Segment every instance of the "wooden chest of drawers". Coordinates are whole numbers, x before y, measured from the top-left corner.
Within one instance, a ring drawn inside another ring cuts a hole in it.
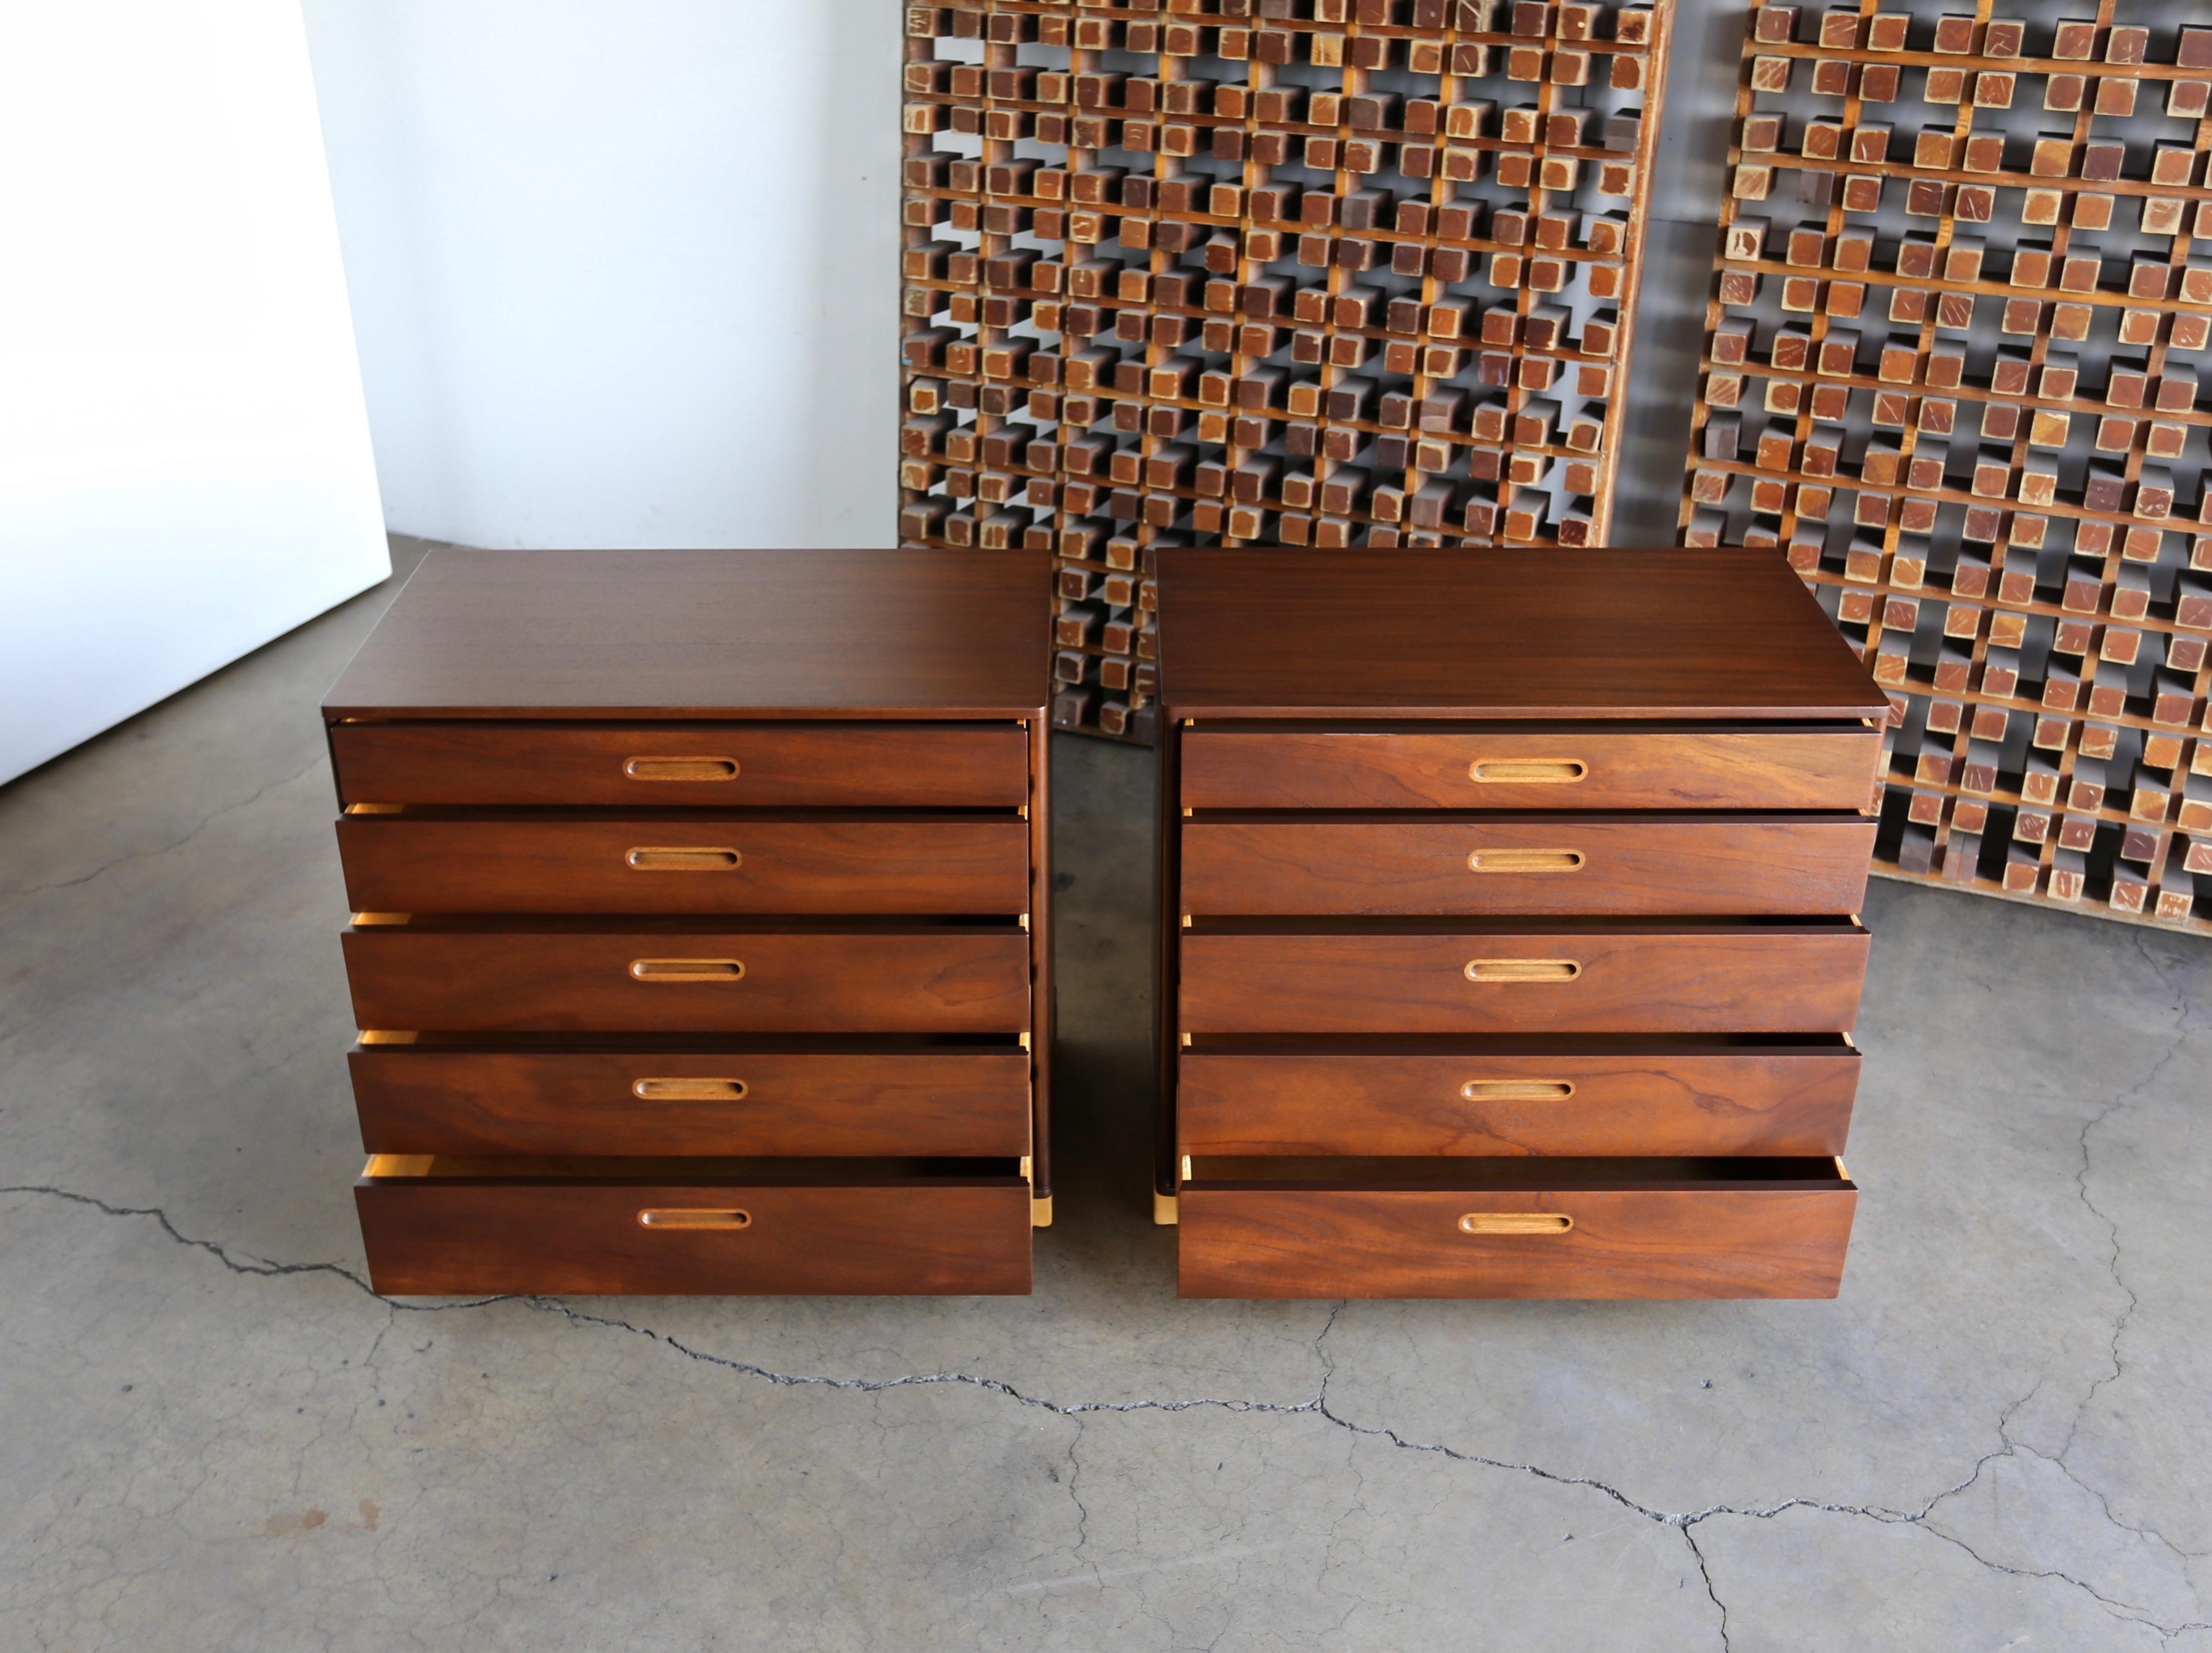
[[[339,799],[338,840],[353,919],[343,942],[360,1040],[349,1059],[368,1165],[355,1192],[374,1284],[384,1292],[1024,1293],[1030,1288],[1030,1228],[1050,1221],[1045,748],[1050,570],[1044,554],[908,552],[439,552],[425,561],[325,705]]]
[[[1163,784],[1158,1217],[1177,1223],[1181,1290],[1190,1296],[1832,1296],[1838,1288],[1856,1194],[1841,1164],[1858,1069],[1853,1027],[1869,938],[1856,920],[1869,862],[1883,695],[1781,558],[1759,552],[1291,553],[1170,549],[1159,556]]]

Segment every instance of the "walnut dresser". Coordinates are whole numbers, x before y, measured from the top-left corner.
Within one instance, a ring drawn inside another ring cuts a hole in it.
[[[1763,552],[1167,552],[1159,556],[1164,854],[1158,1218],[1179,1224],[1180,1288],[1188,1296],[1829,1297],[1838,1291],[1856,1196],[1841,1162],[1859,1064],[1850,1038],[1869,941],[1856,918],[1878,823],[1871,814],[1886,699],[1783,558]]]
[[[434,552],[425,560],[325,705],[340,807],[337,833],[352,918],[343,944],[359,1037],[349,1064],[368,1164],[355,1191],[374,1284],[393,1293],[1026,1293],[1032,1225],[1048,1222],[1045,754],[1051,574],[1045,553],[907,552]]]

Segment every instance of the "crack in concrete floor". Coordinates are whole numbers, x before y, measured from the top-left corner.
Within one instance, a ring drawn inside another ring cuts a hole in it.
[[[2025,1451],[2006,1433],[2013,1415],[2036,1391],[2010,1403],[1996,1422],[2001,1448],[1978,1457],[1966,1476],[1912,1510],[1795,1497],[1762,1506],[1718,1503],[1692,1510],[1668,1511],[1648,1505],[1601,1479],[1408,1438],[1389,1425],[1362,1424],[1331,1409],[1327,1391],[1335,1367],[1326,1344],[1347,1303],[1335,1302],[1311,1346],[1324,1369],[1315,1396],[1298,1403],[1207,1396],[1176,1400],[1060,1402],[1034,1395],[1002,1379],[960,1372],[913,1373],[875,1379],[787,1372],[686,1345],[674,1336],[617,1316],[593,1314],[557,1298],[507,1293],[438,1303],[410,1302],[380,1294],[356,1272],[336,1263],[283,1263],[250,1255],[242,1262],[222,1243],[185,1235],[161,1207],[120,1206],[91,1195],[50,1185],[6,1185],[0,1194],[42,1196],[74,1203],[115,1217],[152,1218],[175,1244],[210,1255],[234,1274],[264,1277],[320,1273],[337,1277],[395,1313],[441,1313],[514,1303],[588,1327],[620,1331],[666,1347],[685,1358],[782,1388],[811,1388],[871,1394],[940,1386],[969,1388],[1080,1424],[1086,1416],[1216,1410],[1237,1415],[1311,1416],[1357,1436],[1384,1440],[1397,1449],[1595,1492],[1644,1519],[1681,1531],[1718,1617],[1716,1630],[1724,1653],[1730,1650],[1729,1613],[1693,1528],[1705,1522],[1730,1517],[1766,1521],[1801,1510],[1918,1529],[1953,1546],[1989,1571],[2021,1578],[2057,1582],[2079,1590],[2116,1619],[2151,1630],[2168,1643],[2194,1631],[2212,1629],[2212,1619],[2161,1624],[2139,1606],[2107,1596],[2087,1581],[2057,1568],[2021,1568],[1984,1556],[1973,1546],[1929,1521],[1939,1505],[1973,1487],[1990,1464]],[[1078,1436],[1071,1443],[1069,1493],[1080,1514],[1077,1549],[1080,1550],[1089,1513],[1074,1489]],[[2155,1532],[2147,1532],[2179,1554],[2186,1554]],[[2121,1530],[2147,1533],[2115,1519]]]
[[[1683,1536],[1696,1565],[1707,1595],[1718,1613],[1717,1632],[1723,1653],[1729,1653],[1732,1647],[1729,1627],[1729,1609],[1717,1593],[1707,1560],[1691,1525],[1684,1525],[1681,1529]]]
[[[2084,1414],[2103,1388],[2124,1375],[2124,1363],[2119,1345],[2141,1300],[2123,1273],[2123,1244],[2118,1221],[2098,1206],[2087,1186],[2093,1163],[2090,1136],[2112,1116],[2137,1101],[2173,1060],[2190,1037],[2193,1009],[2184,990],[2176,984],[2148,948],[2147,936],[2136,936],[2136,951],[2172,997],[2176,1019],[2172,1040],[2142,1078],[2109,1101],[2084,1124],[2079,1136],[2080,1164],[2075,1176],[2076,1193],[2082,1205],[2106,1226],[2110,1235],[2109,1267],[2113,1282],[2128,1301],[2114,1321],[2107,1351],[2112,1371],[2099,1377],[2082,1397],[2057,1461],[2063,1467]],[[2177,1554],[2185,1553],[2159,1535]]]
[[[0,898],[19,899],[86,885],[118,867],[137,861],[156,859],[185,847],[220,818],[250,808],[270,794],[298,781],[327,765],[327,754],[319,752],[299,769],[264,785],[248,796],[207,813],[181,836],[152,849],[126,851],[77,876],[49,883],[24,886],[0,887]]]

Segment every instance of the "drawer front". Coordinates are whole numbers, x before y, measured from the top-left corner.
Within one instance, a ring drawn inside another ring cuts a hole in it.
[[[1206,914],[1565,914],[1592,916],[1856,913],[1862,902],[1877,823],[1870,817],[1841,814],[1791,819],[1577,819],[1571,814],[1476,820],[1363,821],[1189,820],[1182,830],[1182,911]]]
[[[364,1147],[369,1153],[472,1156],[870,1156],[937,1157],[1017,1157],[1031,1153],[1029,1058],[1024,1052],[963,1053],[611,1052],[441,1052],[387,1046],[356,1049],[349,1058]]]
[[[1516,1031],[1813,1033],[1847,1031],[1855,1022],[1869,937],[1855,925],[1828,930],[1401,934],[1183,933],[1180,959],[1180,1026],[1185,1033],[1488,1033]]]
[[[807,933],[452,931],[380,926],[349,930],[343,937],[358,1028],[461,1032],[1018,1033],[1029,1026],[1029,936],[1018,930]]]
[[[337,830],[350,904],[355,910],[400,912],[1017,914],[1030,907],[1029,824],[1022,820],[702,821],[662,817],[611,821],[437,820],[373,814],[341,818]]]
[[[1214,1189],[1187,1183],[1177,1203],[1180,1293],[1193,1297],[1825,1298],[1837,1296],[1857,1196],[1846,1184],[1816,1191],[1683,1189],[1456,1192],[1447,1190],[1331,1190]],[[1465,1218],[1569,1217],[1572,1226],[1550,1232],[1466,1232]]]
[[[1250,730],[1199,725],[1182,736],[1181,803],[1190,808],[1538,809],[1604,808],[1862,809],[1871,797],[1880,748],[1879,731],[1848,725],[1828,729],[1434,733]]]
[[[1844,1151],[1861,1058],[1855,1048],[1834,1047],[1588,1053],[1535,1050],[1524,1054],[1230,1054],[1189,1050],[1180,1054],[1177,1083],[1178,1150],[1185,1155],[1441,1156],[1837,1156]]]
[[[1028,1186],[1016,1180],[986,1186],[726,1186],[486,1182],[425,1178],[362,1178],[355,1192],[373,1285],[379,1292],[407,1295],[550,1294],[1024,1294],[1031,1288]],[[742,1212],[744,1227],[647,1226],[640,1214]]]
[[[439,805],[678,807],[824,806],[1014,807],[1027,801],[1027,734],[1015,723],[963,727],[837,724],[801,727],[702,723],[687,727],[427,723],[334,725],[331,732],[341,802]]]

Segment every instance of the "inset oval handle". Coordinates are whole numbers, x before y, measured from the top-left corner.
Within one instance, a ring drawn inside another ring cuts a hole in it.
[[[698,1101],[741,1101],[747,1094],[748,1086],[741,1080],[720,1078],[639,1078],[631,1084],[633,1094],[641,1100]]]
[[[742,856],[736,849],[726,847],[661,847],[645,846],[630,848],[625,857],[626,864],[634,869],[651,871],[714,871],[734,869],[742,864]]]
[[[1470,870],[1478,873],[1537,873],[1569,872],[1581,869],[1584,863],[1583,853],[1577,851],[1521,848],[1501,848],[1472,851],[1467,858]]]
[[[641,959],[633,961],[628,969],[633,979],[647,982],[728,982],[740,979],[746,974],[744,962],[732,959]]]
[[[1471,1212],[1460,1217],[1457,1226],[1461,1231],[1473,1235],[1535,1235],[1566,1233],[1575,1226],[1571,1215],[1538,1212]]]
[[[639,1225],[650,1229],[737,1229],[749,1227],[752,1220],[748,1211],[736,1209],[648,1208],[638,1211]]]
[[[1469,961],[1463,973],[1470,981],[1516,983],[1562,982],[1575,979],[1582,972],[1578,962],[1568,960],[1527,959],[1479,959]]]
[[[1571,1097],[1575,1088],[1571,1083],[1529,1080],[1469,1081],[1462,1085],[1461,1095],[1468,1101],[1557,1101]]]
[[[1589,772],[1587,764],[1579,760],[1476,760],[1469,765],[1469,778],[1477,783],[1553,784],[1570,784],[1582,781]]]
[[[624,763],[623,774],[630,778],[646,781],[721,781],[737,778],[741,767],[736,759],[722,757],[632,757]]]

